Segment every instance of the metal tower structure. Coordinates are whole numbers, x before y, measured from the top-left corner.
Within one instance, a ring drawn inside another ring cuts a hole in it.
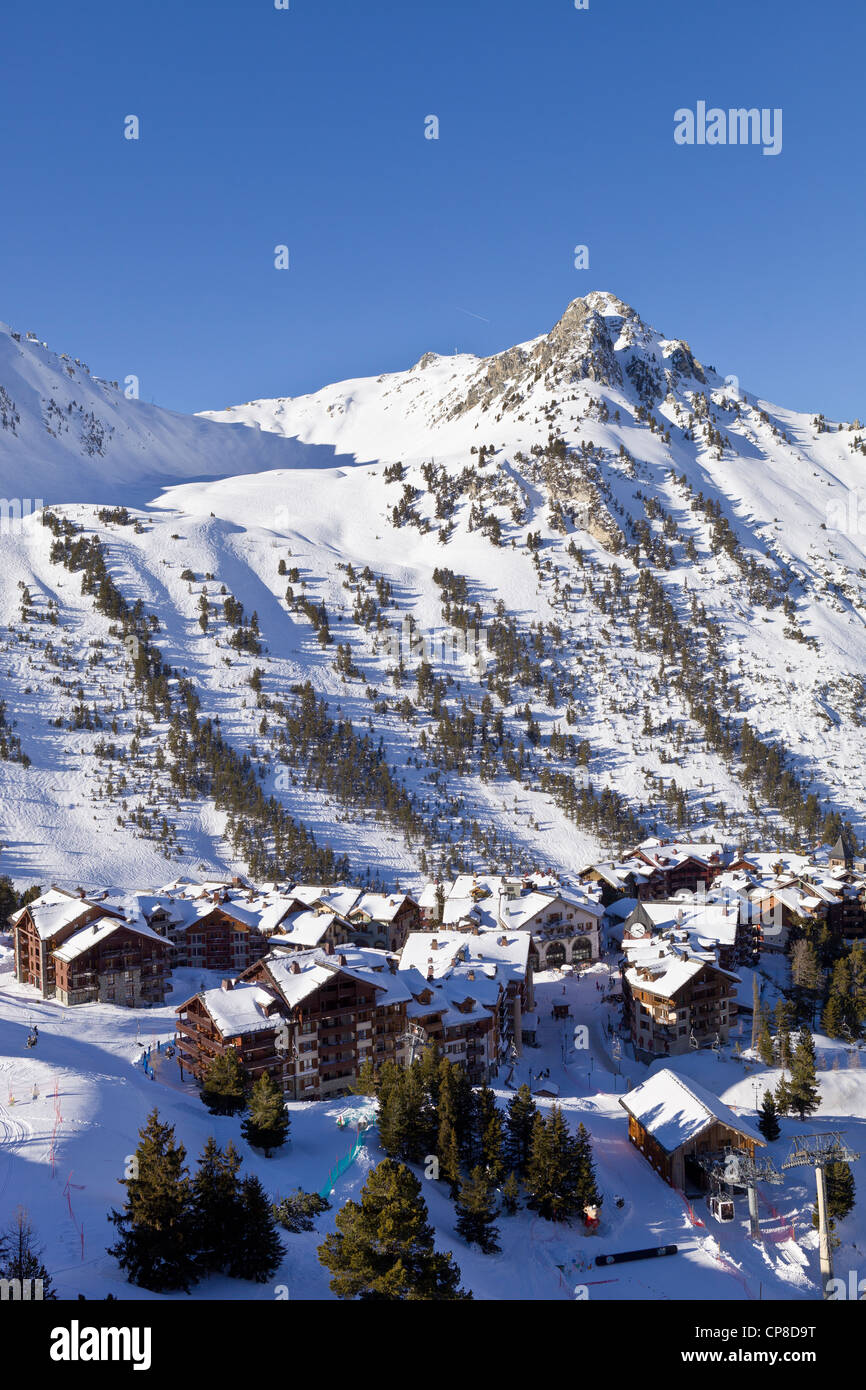
[[[407,1065],[411,1067],[414,1063],[418,1049],[427,1042],[427,1032],[420,1024],[408,1022],[406,1031],[398,1037],[397,1042],[409,1044],[409,1055]]]
[[[819,1253],[823,1295],[824,1300],[829,1299],[829,1284],[833,1277],[832,1251],[827,1210],[826,1166],[836,1163],[847,1163],[857,1159],[861,1156],[848,1147],[841,1132],[829,1132],[819,1135],[809,1135],[793,1138],[790,1156],[782,1164],[783,1170],[798,1167],[814,1167],[816,1175],[817,1209],[819,1228]]]
[[[718,1183],[746,1189],[748,1199],[750,1222],[750,1234],[753,1239],[760,1239],[760,1231],[757,1190],[758,1181],[776,1185],[784,1181],[783,1176],[770,1159],[756,1159],[745,1149],[727,1147],[722,1155],[710,1155],[696,1158],[699,1165],[705,1169],[712,1180]]]

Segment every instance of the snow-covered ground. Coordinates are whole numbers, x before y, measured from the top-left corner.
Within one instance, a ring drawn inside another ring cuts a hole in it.
[[[488,629],[499,607],[512,619],[550,688],[516,682],[492,706],[516,744],[527,733],[522,713],[528,701],[540,729],[539,771],[555,731],[589,742],[589,766],[553,759],[570,776],[616,790],[647,825],[677,828],[661,792],[675,782],[688,799],[692,836],[770,842],[782,827],[772,805],[752,806],[738,768],[711,749],[677,691],[678,668],[644,647],[625,607],[604,597],[617,569],[633,612],[638,574],[649,568],[694,639],[695,664],[706,661],[694,607],[719,627],[720,646],[706,676],[727,674],[736,710],[767,740],[783,740],[806,790],[866,829],[866,727],[862,715],[866,653],[866,519],[861,526],[862,431],[768,404],[692,359],[685,344],[656,333],[610,294],[576,300],[550,334],[490,359],[425,357],[409,371],[334,385],[305,398],[258,402],[190,420],[132,400],[40,345],[0,335],[0,482],[13,518],[0,524],[0,693],[32,766],[0,761],[1,865],[18,880],[147,885],[175,874],[179,857],[117,818],[117,800],[100,795],[106,772],[93,752],[101,734],[67,727],[77,692],[104,717],[119,716],[118,746],[128,748],[135,719],[126,655],[72,574],[49,561],[50,535],[28,511],[42,500],[101,538],[116,585],[158,618],[164,658],[194,681],[203,705],[238,750],[259,749],[266,786],[358,872],[412,881],[419,851],[377,819],[275,778],[248,679],[258,665],[271,698],[308,679],[332,713],[380,739],[391,769],[476,866],[551,864],[567,870],[611,849],[591,827],[576,825],[531,776],[436,768],[418,744],[437,731],[427,708],[407,716],[402,701],[416,699],[417,661],[407,657],[404,684],[393,685],[395,657],[377,630],[352,616],[357,602],[375,597],[374,581],[347,580],[347,565],[391,584],[380,615],[391,634],[409,620],[431,640],[449,631],[433,571],[443,567],[466,578],[470,609]],[[211,873],[231,860],[223,819],[206,800],[181,804],[171,815],[184,869]],[[202,596],[219,605],[222,585],[259,619],[265,649],[262,659],[227,649],[229,630],[218,615],[203,633],[198,621]],[[468,655],[433,661],[455,716],[464,697],[477,720],[486,689]],[[670,551],[670,568],[610,551],[603,528],[608,523],[632,543],[638,523]],[[566,440],[573,477],[563,493],[538,473],[554,434]],[[743,566],[755,561],[790,597],[789,615],[751,595]],[[718,508],[739,546],[740,564],[713,543],[713,519],[691,504],[700,494]],[[323,651],[311,621],[286,600],[286,588],[328,610],[332,641]],[[466,829],[474,822],[497,837],[500,862],[485,862]],[[99,520],[97,504],[133,507],[138,528]],[[132,806],[156,809],[146,783],[133,777],[126,796]],[[347,643],[360,676],[343,676],[334,666],[336,643]],[[418,494],[401,526],[392,517],[407,486]],[[146,758],[164,741],[164,726],[143,734]],[[503,544],[493,545],[482,524],[496,516]],[[449,488],[454,509],[447,522],[437,511]],[[384,469],[400,461],[405,478],[387,482]],[[579,515],[559,525],[553,512],[561,504]],[[435,859],[446,860],[449,842],[441,837]],[[22,584],[33,606],[22,620]],[[527,540],[541,536],[537,562]],[[290,586],[279,561],[299,575]]]
[[[582,1121],[592,1135],[599,1186],[604,1195],[601,1225],[595,1234],[543,1221],[527,1211],[499,1219],[502,1253],[488,1257],[467,1246],[455,1232],[453,1207],[444,1184],[424,1180],[423,1190],[440,1248],[451,1251],[476,1299],[696,1300],[809,1299],[820,1297],[815,1234],[810,1223],[814,1179],[808,1170],[788,1171],[782,1187],[760,1187],[762,1242],[749,1240],[745,1197],[736,1198],[736,1222],[720,1226],[699,1200],[690,1211],[628,1142],[626,1116],[617,1098],[648,1074],[646,1068],[625,1059],[615,1071],[603,1027],[611,1009],[595,985],[607,979],[607,967],[599,964],[578,979],[549,974],[538,976],[539,1047],[526,1049],[510,1080],[513,1087],[547,1069],[572,1127]],[[140,1011],[93,1005],[66,1009],[13,982],[8,952],[0,967],[0,1211],[5,1223],[18,1203],[26,1207],[45,1249],[45,1261],[61,1297],[152,1298],[127,1283],[105,1249],[114,1235],[105,1213],[124,1199],[119,1180],[149,1111],[156,1105],[194,1160],[211,1133],[223,1145],[231,1138],[244,1158],[243,1171],[255,1171],[275,1199],[299,1187],[317,1191],[355,1136],[337,1129],[336,1119],[357,1100],[291,1105],[291,1143],[268,1160],[252,1152],[240,1136],[240,1117],[213,1117],[205,1110],[192,1083],[180,1081],[177,1064],[158,1053],[153,1081],[138,1063],[143,1045],[171,1037],[174,1005],[201,986],[202,972],[177,970],[172,1000],[161,1009]],[[342,1202],[357,1196],[370,1166],[382,1157],[373,1128],[357,1159],[337,1184],[331,1211],[319,1218],[315,1234],[283,1235],[287,1255],[270,1284],[261,1286],[216,1277],[196,1287],[194,1297],[272,1299],[279,1284],[296,1300],[329,1299],[328,1274],[318,1263],[316,1249]],[[783,1119],[781,1138],[767,1150],[780,1167],[792,1135],[843,1128],[851,1147],[865,1153],[853,1168],[860,1191],[866,1179],[866,1071],[851,1066],[851,1051],[818,1038],[822,1109],[804,1124]],[[756,1097],[776,1074],[738,1060],[728,1048],[720,1058],[702,1051],[666,1064],[718,1094],[737,1112],[754,1119]],[[842,1243],[834,1256],[837,1275],[859,1267],[865,1235],[861,1205],[838,1229]],[[597,1254],[677,1244],[678,1255],[616,1266],[595,1266]],[[565,1026],[552,1020],[551,1005],[566,998],[574,1016]],[[577,1022],[588,1024],[590,1047],[576,1053],[572,1038]],[[493,1085],[502,1106],[511,1094],[504,1071]],[[25,1049],[30,1024],[40,1029],[36,1050]]]

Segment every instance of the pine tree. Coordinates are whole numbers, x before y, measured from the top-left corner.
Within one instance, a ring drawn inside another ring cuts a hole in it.
[[[34,1231],[27,1212],[23,1207],[18,1207],[14,1217],[0,1237],[0,1279],[24,1281],[42,1281],[41,1300],[56,1300],[57,1296],[47,1269],[41,1257],[43,1252],[37,1245]]]
[[[477,1244],[485,1255],[500,1251],[497,1228],[495,1224],[496,1208],[493,1184],[481,1165],[476,1165],[460,1185],[458,1199],[455,1205],[457,1215],[456,1230],[469,1244]]]
[[[405,1075],[403,1068],[389,1059],[380,1068],[378,1076],[378,1127],[380,1142],[386,1154],[390,1157],[398,1157],[402,1151],[404,1126],[402,1097]]]
[[[825,1170],[826,1179],[828,1216],[834,1220],[842,1220],[854,1209],[856,1197],[855,1181],[851,1167],[847,1162],[841,1161],[828,1164]]]
[[[503,1171],[504,1129],[502,1117],[492,1090],[486,1085],[475,1092],[476,1102],[475,1125],[475,1152],[480,1163],[494,1185],[499,1185]]]
[[[827,1216],[831,1246],[838,1247],[841,1242],[833,1237],[837,1220],[844,1219],[853,1209],[855,1202],[855,1184],[850,1166],[846,1162],[829,1163],[825,1169],[827,1204]],[[819,1217],[817,1203],[811,1208],[812,1227],[819,1228]]]
[[[770,1067],[774,1061],[774,1049],[766,1010],[761,1007],[758,1028],[758,1054],[762,1062]]]
[[[247,1113],[241,1127],[242,1135],[251,1146],[263,1149],[266,1157],[270,1157],[272,1151],[283,1146],[288,1136],[290,1125],[290,1119],[281,1090],[267,1072],[263,1072],[253,1085],[249,1099]]]
[[[774,1093],[774,1099],[778,1115],[783,1117],[790,1114],[792,1108],[790,1083],[783,1073],[780,1077]]]
[[[411,1163],[421,1162],[433,1147],[437,1129],[436,1116],[430,1105],[419,1062],[405,1070],[402,1094],[402,1141],[400,1151],[393,1155]]]
[[[223,1152],[212,1136],[206,1142],[192,1184],[192,1213],[198,1250],[197,1261],[200,1270],[204,1273],[222,1272],[226,1269],[234,1242],[239,1235],[240,1215],[240,1181],[237,1174],[242,1162],[231,1141]]]
[[[817,999],[821,989],[822,976],[815,947],[810,939],[802,938],[794,942],[791,960],[791,976],[795,993],[798,1020],[811,1022],[813,1018]]]
[[[356,1078],[350,1088],[353,1094],[369,1097],[376,1097],[378,1093],[378,1073],[373,1061],[365,1059],[360,1068]]]
[[[866,1027],[866,944],[862,941],[856,941],[852,947],[849,958],[851,973],[851,991],[854,1014],[857,1024],[856,1037],[860,1037]]]
[[[789,1089],[789,1101],[790,1109],[799,1116],[801,1121],[820,1107],[820,1096],[817,1084],[816,1069],[816,1056],[813,1036],[809,1029],[801,1029],[792,1062],[792,1071]]]
[[[756,971],[753,975],[752,1006],[752,1020],[751,1049],[756,1052],[758,1045],[758,1037],[761,1011],[758,976]]]
[[[130,1282],[154,1292],[162,1292],[180,1289],[187,1291],[196,1277],[197,1240],[192,1212],[191,1184],[184,1163],[186,1154],[183,1145],[176,1144],[173,1126],[161,1123],[155,1107],[140,1134],[140,1141],[135,1154],[136,1176],[120,1180],[127,1190],[127,1200],[123,1212],[112,1211],[108,1218],[120,1230],[120,1238],[108,1251],[126,1272]]]
[[[263,1283],[270,1279],[282,1263],[285,1252],[277,1227],[271,1204],[259,1179],[249,1174],[240,1185],[240,1229],[231,1251],[227,1273],[232,1277]]]
[[[525,1179],[529,1207],[546,1219],[554,1221],[568,1221],[585,1205],[587,1198],[597,1197],[591,1170],[586,1170],[586,1148],[583,1139],[579,1155],[559,1107],[554,1105],[547,1120],[537,1113],[533,1126],[532,1146]]]
[[[576,1195],[580,1210],[588,1206],[597,1206],[601,1204],[602,1199],[597,1187],[590,1135],[581,1121],[572,1142],[572,1162]]]
[[[421,1052],[418,1065],[421,1082],[431,1106],[435,1109],[438,1104],[439,1094],[439,1074],[442,1058],[441,1050],[436,1042],[425,1046]]]
[[[857,1002],[854,996],[854,984],[852,968],[849,960],[843,957],[836,962],[833,968],[827,1001],[822,1016],[822,1028],[827,1036],[845,1041],[853,1041],[859,1034],[859,1023]]]
[[[779,1065],[784,1069],[790,1068],[792,1056],[790,1037],[790,1031],[793,1021],[793,1008],[787,1001],[780,997],[777,1001],[775,1012],[776,1028],[776,1045]]]
[[[360,1193],[360,1203],[348,1201],[336,1216],[336,1231],[328,1235],[318,1250],[319,1261],[331,1272],[330,1288],[341,1299],[410,1301],[471,1299],[471,1295],[459,1288],[460,1273],[450,1255],[436,1252],[420,1183],[406,1166],[386,1158],[371,1171]]]
[[[509,1101],[506,1122],[506,1138],[505,1153],[508,1162],[519,1179],[525,1175],[530,1156],[534,1121],[538,1112],[528,1085],[523,1084]]]
[[[448,1061],[443,1060],[440,1066],[439,1079],[439,1096],[438,1113],[439,1121],[436,1145],[440,1177],[448,1182],[452,1198],[456,1196],[461,1176],[460,1152],[457,1134],[455,1100],[454,1069]]]
[[[759,1131],[769,1143],[779,1138],[780,1130],[777,1108],[773,1095],[770,1091],[765,1090],[759,1118],[757,1123]]]
[[[244,1107],[245,1078],[236,1051],[230,1047],[225,1054],[216,1055],[207,1068],[202,1082],[201,1099],[211,1113],[226,1115],[234,1114]]]
[[[512,1170],[506,1179],[502,1187],[503,1210],[509,1215],[514,1215],[520,1207],[520,1188],[515,1174]]]

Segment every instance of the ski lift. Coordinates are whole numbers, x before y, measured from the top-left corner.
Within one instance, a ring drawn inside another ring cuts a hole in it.
[[[730,1198],[724,1197],[720,1194],[713,1194],[709,1199],[709,1207],[712,1216],[721,1223],[725,1223],[734,1220],[734,1203]]]
[[[689,1036],[689,1044],[691,1048],[695,1049],[699,1049],[699,1044],[693,1030],[691,1030]]]
[[[37,1044],[38,1036],[35,1031],[31,1030],[28,1035],[26,1042],[26,1046],[29,1048],[34,1048]]]

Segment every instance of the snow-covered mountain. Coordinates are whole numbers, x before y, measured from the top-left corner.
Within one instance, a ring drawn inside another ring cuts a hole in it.
[[[258,401],[192,419],[141,404],[35,343],[0,332],[0,484],[10,500],[21,490],[94,537],[117,593],[154,619],[153,649],[196,692],[197,720],[216,715],[226,746],[249,758],[256,785],[355,871],[370,866],[388,880],[446,863],[554,863],[569,868],[635,833],[638,823],[734,840],[817,836],[829,808],[865,832],[863,675],[866,670],[866,563],[860,489],[866,436],[858,424],[772,406],[696,359],[685,340],[664,338],[612,294],[594,293],[573,302],[549,333],[487,359],[426,355],[408,371],[336,384],[306,397]],[[18,876],[140,883],[185,870],[243,861],[252,851],[237,822],[260,816],[256,854],[273,840],[271,813],[236,803],[211,766],[197,779],[176,748],[186,687],[153,707],[133,680],[131,626],[103,595],[102,613],[58,554],[58,530],[15,516],[2,527],[0,699],[7,702],[7,750],[31,762],[0,761],[0,861]],[[452,649],[467,625],[480,631],[479,652]],[[258,867],[289,871],[285,852],[261,859]],[[307,680],[327,705],[315,710],[300,689]]]

